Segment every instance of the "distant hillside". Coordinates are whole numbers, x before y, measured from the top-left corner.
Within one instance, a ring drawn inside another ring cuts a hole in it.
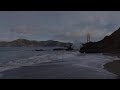
[[[69,43],[68,41],[68,43],[56,41],[51,40],[45,41],[40,41],[30,40],[22,39],[18,39],[13,41],[8,42],[4,41],[0,42],[0,47],[33,47],[46,46],[57,46],[64,47],[68,47],[72,45],[72,43]]]
[[[100,41],[96,42],[91,42],[84,44],[82,48],[80,50],[81,53],[85,52],[88,53],[97,53],[106,52],[110,52],[114,53],[112,52],[118,53],[119,52],[120,54],[120,28],[114,32],[110,35],[105,37],[105,38]]]

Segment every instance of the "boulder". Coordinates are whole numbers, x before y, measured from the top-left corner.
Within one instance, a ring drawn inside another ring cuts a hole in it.
[[[42,49],[37,49],[34,51],[45,51]]]

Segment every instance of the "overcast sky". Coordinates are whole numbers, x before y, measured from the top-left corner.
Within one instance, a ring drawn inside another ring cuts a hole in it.
[[[89,32],[91,36],[91,40],[94,41],[98,41],[105,37],[103,36],[109,35],[120,27],[120,12],[118,11],[0,11],[0,41],[3,40],[9,41],[10,40],[14,40],[19,38],[23,38],[31,40],[51,40],[70,41],[78,40],[84,42],[86,41],[86,34]]]

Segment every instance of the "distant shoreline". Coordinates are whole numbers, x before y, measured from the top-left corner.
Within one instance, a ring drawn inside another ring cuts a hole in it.
[[[28,39],[16,39],[18,40],[14,40],[9,42],[4,41],[0,42],[0,47],[34,47],[47,46],[45,47],[54,46],[67,47],[68,47],[72,45],[72,43],[68,42],[63,42],[51,40],[43,41],[27,40]]]

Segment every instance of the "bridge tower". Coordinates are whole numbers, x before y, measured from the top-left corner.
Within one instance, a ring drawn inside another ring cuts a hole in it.
[[[90,33],[88,33],[87,36],[87,43],[90,42]]]

